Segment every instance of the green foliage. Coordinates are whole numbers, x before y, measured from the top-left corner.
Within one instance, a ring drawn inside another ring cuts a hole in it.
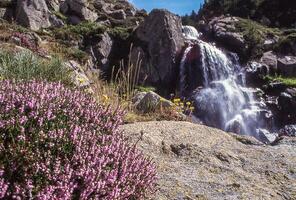
[[[276,50],[277,51],[284,54],[294,52],[292,51],[296,52],[295,45],[296,47],[296,29],[292,29],[285,31],[284,34],[280,39],[275,48]]]
[[[96,36],[102,33],[106,30],[106,27],[96,23],[92,22],[83,22],[77,25],[67,25],[61,28],[53,29],[53,33],[54,35],[57,39],[66,40],[77,40],[84,37],[91,36],[91,35]]]
[[[242,32],[247,43],[249,48],[249,52],[248,53],[251,57],[255,57],[260,56],[263,52],[263,45],[266,38],[271,35],[274,36],[278,36],[282,33],[279,29],[275,28],[270,28],[262,25],[252,20],[239,18],[239,20],[236,25],[236,28],[241,32]]]
[[[274,76],[267,76],[264,78],[268,81],[272,81],[271,82],[277,81],[281,82],[285,85],[289,87],[296,87],[296,77],[290,77]]]
[[[68,58],[71,58],[81,62],[85,62],[88,58],[88,54],[85,52],[79,49],[75,48],[71,47],[73,48],[67,48],[65,49],[66,51],[67,56],[68,54]]]
[[[231,14],[231,15],[254,20],[258,22],[262,21],[262,16],[266,17],[270,23],[271,26],[276,27],[291,27],[295,24],[296,16],[296,4],[291,3],[291,0],[207,0],[203,6],[199,13],[199,17],[209,19],[209,18],[223,14]]]
[[[152,91],[155,92],[156,90],[156,88],[151,86],[138,86],[134,87],[137,88],[135,89],[141,92],[148,92]]]
[[[33,79],[42,80],[46,80],[52,82],[56,82],[60,81],[67,85],[72,85],[71,74],[70,70],[65,67],[60,59],[56,58],[51,59],[47,60],[40,58],[28,51],[24,51],[13,54],[9,52],[0,51],[0,75],[1,79],[29,80]]]
[[[66,21],[68,18],[60,12],[58,11],[52,11],[53,14],[60,19],[64,21]]]
[[[197,25],[198,20],[197,17],[197,13],[194,11],[192,11],[191,15],[187,15],[187,14],[184,16],[182,16],[182,23],[183,25],[187,25],[196,27]]]
[[[109,34],[114,37],[119,39],[126,40],[131,34],[132,30],[131,28],[121,27],[117,27],[113,28],[109,30],[108,31]]]

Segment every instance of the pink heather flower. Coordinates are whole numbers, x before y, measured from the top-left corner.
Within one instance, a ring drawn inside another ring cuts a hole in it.
[[[136,149],[128,144],[118,128],[121,123],[124,112],[119,109],[115,111],[97,104],[92,97],[79,91],[75,91],[64,87],[58,83],[49,83],[34,81],[16,83],[12,81],[0,81],[0,157],[9,159],[0,159],[0,199],[23,199],[56,200],[78,199],[85,200],[92,199],[111,200],[142,199],[155,190],[156,174],[156,168],[153,162],[145,157]]]

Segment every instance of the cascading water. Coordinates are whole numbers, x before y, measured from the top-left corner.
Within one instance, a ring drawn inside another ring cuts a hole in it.
[[[197,39],[201,36],[200,35],[196,29],[194,27],[190,26],[183,26],[182,28],[183,36],[188,40],[199,40]]]
[[[261,103],[255,100],[254,95],[254,89],[247,88],[245,82],[245,74],[241,67],[235,54],[227,54],[213,45],[199,40],[199,35],[193,27],[183,27],[183,33],[186,39],[191,40],[194,38],[195,43],[188,46],[185,50],[180,66],[180,89],[182,95],[182,90],[186,90],[186,79],[188,68],[199,68],[199,71],[202,75],[202,83],[201,88],[196,91],[193,96],[195,102],[196,112],[196,117],[200,118],[205,124],[228,131],[250,135],[262,140],[260,133],[264,132],[267,125],[265,120],[271,113],[265,107],[264,103]],[[188,56],[196,44],[199,49],[200,62],[197,64],[193,64],[188,61]]]

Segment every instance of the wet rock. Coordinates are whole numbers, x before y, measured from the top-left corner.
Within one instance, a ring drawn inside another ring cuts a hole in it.
[[[269,66],[266,65],[255,61],[250,61],[247,65],[246,73],[247,77],[248,80],[253,84],[260,81],[262,78],[270,73],[270,69]]]
[[[177,79],[178,60],[177,60],[180,53],[184,44],[184,39],[182,33],[182,27],[181,18],[171,13],[166,10],[162,10],[154,9],[145,20],[142,24],[140,24],[136,31],[136,36],[138,41],[140,41],[142,47],[149,58],[148,63],[143,63],[142,67],[147,68],[152,66],[156,71],[159,76],[158,80],[151,84],[155,84],[159,87],[167,88],[171,88],[175,83],[176,77]],[[148,78],[153,75],[155,74],[148,74]]]
[[[286,92],[282,92],[279,97],[278,100],[279,105],[284,115],[283,116],[284,121],[285,119],[286,124],[292,123],[296,123],[296,111],[295,113],[296,107],[296,89],[294,88],[289,88],[284,91]]]
[[[41,28],[47,28],[51,26],[50,19],[50,13],[46,3],[45,0],[18,0],[17,2],[16,15],[16,22],[23,26],[27,27],[33,30],[38,30]]]
[[[280,135],[281,136],[285,136],[296,137],[296,124],[294,125],[287,125],[279,131]]]
[[[281,74],[285,76],[296,76],[296,57],[292,56],[284,56],[286,57],[279,58],[278,61],[278,69]]]
[[[262,57],[261,56],[260,62],[265,65],[268,66],[272,73],[278,72],[277,71],[277,56],[271,51],[267,52],[265,52]]]
[[[277,95],[278,93],[278,95],[282,92],[287,88],[287,86],[281,82],[272,82],[268,84],[265,89],[266,92]]]

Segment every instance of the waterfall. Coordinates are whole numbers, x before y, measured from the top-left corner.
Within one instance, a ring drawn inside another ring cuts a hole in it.
[[[193,98],[195,102],[196,112],[196,117],[200,118],[206,125],[241,134],[250,135],[260,139],[260,132],[264,132],[267,126],[264,119],[270,115],[270,111],[267,110],[264,104],[256,100],[254,96],[255,90],[250,88],[247,88],[245,82],[245,73],[238,61],[236,54],[228,54],[213,45],[200,40],[198,39],[199,34],[192,30],[195,28],[186,26],[183,30],[186,39],[194,36],[198,36],[193,40],[197,42],[193,46],[198,45],[200,53],[200,62],[197,66],[196,63],[192,64],[188,61],[187,56],[190,52],[192,50],[192,45],[187,47],[183,55],[183,58],[180,65],[180,85],[181,91],[186,89],[184,81],[186,76],[186,68],[199,68],[199,72],[202,76],[202,88],[193,93]]]
[[[183,26],[182,29],[183,35],[186,39],[191,40],[197,40],[200,36],[200,35],[196,29],[194,27],[190,26]]]

